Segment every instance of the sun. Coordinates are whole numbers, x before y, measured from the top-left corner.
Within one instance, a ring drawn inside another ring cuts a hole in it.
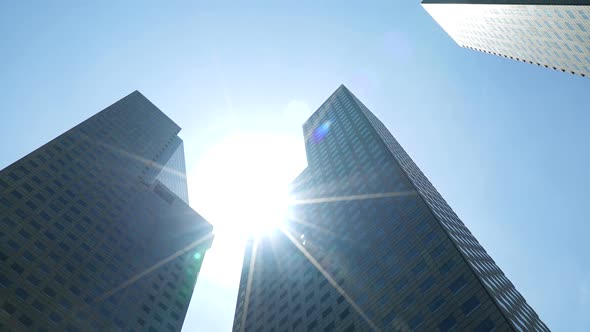
[[[289,184],[305,166],[305,160],[301,156],[301,142],[294,137],[266,134],[235,134],[212,146],[200,159],[196,168],[192,171],[189,196],[192,206],[213,225],[216,237],[232,238],[237,241],[252,236],[265,236],[272,235],[289,217],[291,201],[289,194]]]

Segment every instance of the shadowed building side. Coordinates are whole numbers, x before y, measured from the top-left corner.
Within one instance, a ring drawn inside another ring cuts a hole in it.
[[[140,93],[136,91],[14,163],[0,172],[0,302],[0,329],[10,331],[30,330],[45,331],[133,330],[180,331],[203,258],[213,239],[211,225],[188,206],[183,146],[177,135],[181,129]]]

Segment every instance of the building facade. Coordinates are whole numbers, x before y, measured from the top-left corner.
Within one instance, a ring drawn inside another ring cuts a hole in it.
[[[421,5],[451,37],[459,46],[540,66],[583,76],[590,75],[590,0],[564,0],[542,1],[520,0],[424,0]]]
[[[509,331],[549,331],[545,325],[385,127],[349,90],[342,86],[303,124],[308,166],[293,183],[293,194],[297,201],[292,207],[292,214],[283,230],[272,236],[251,240],[246,249],[234,321],[234,331]]]
[[[0,331],[180,331],[204,255],[212,240],[212,226],[189,207],[182,140],[177,136],[180,128],[140,93],[136,91],[122,99],[9,166],[0,172]]]

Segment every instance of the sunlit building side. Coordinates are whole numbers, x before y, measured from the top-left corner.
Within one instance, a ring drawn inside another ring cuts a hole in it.
[[[425,9],[459,46],[540,66],[583,76],[590,75],[590,0],[564,0],[542,1],[520,0],[423,0],[422,5]]]
[[[136,90],[122,99],[9,166],[0,172],[0,331],[180,331],[204,256],[212,241],[212,226],[189,207],[182,141],[177,135],[181,128]]]
[[[286,227],[272,236],[251,239],[246,249],[234,321],[234,331],[512,331],[549,331],[545,325],[385,127],[346,87],[342,86],[303,124],[308,166],[292,184],[296,200]]]

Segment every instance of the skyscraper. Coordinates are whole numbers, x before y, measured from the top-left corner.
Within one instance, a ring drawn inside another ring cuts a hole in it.
[[[269,237],[250,240],[246,250],[234,321],[234,331],[450,331],[549,331],[545,325],[385,127],[346,87],[342,86],[303,124],[308,165],[293,183],[293,193],[297,201],[292,208],[292,215],[283,231]]]
[[[85,331],[104,330],[180,331],[204,255],[212,240],[212,226],[189,207],[184,165],[183,142],[177,135],[181,129],[140,93],[136,91],[122,99],[9,166],[0,172],[0,331]]]
[[[423,0],[422,5],[425,9],[452,38],[459,46],[532,64],[583,76],[590,75],[590,0],[556,0],[552,1],[520,0]]]

